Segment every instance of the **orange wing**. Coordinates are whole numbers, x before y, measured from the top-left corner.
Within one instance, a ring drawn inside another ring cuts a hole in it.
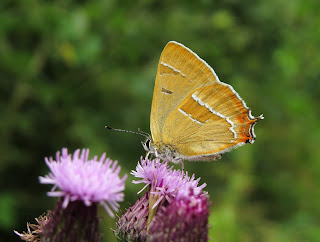
[[[160,141],[163,126],[165,121],[173,111],[184,99],[190,92],[192,92],[198,88],[205,85],[216,82],[218,78],[198,56],[190,50],[177,42],[172,41],[167,44],[162,53],[159,61],[157,74],[155,84],[152,105],[150,120],[150,126],[153,139],[156,142]]]
[[[228,84],[215,83],[198,89],[186,97],[182,102],[170,115],[166,120],[162,131],[163,142],[174,146],[178,153],[185,159],[191,160],[200,158],[204,156],[210,156],[223,153],[231,149],[242,145],[246,143],[253,143],[255,139],[253,128],[254,124],[262,117],[254,118],[249,113],[249,109],[245,108],[242,101]]]
[[[176,42],[169,42],[164,49],[160,58],[154,91],[151,114],[151,130],[153,142],[159,152],[166,152],[168,146],[171,152],[176,153],[180,158],[191,160],[207,160],[214,159],[218,155],[246,143],[253,143],[255,139],[254,129],[254,125],[262,116],[256,118],[251,115],[250,110],[235,90],[231,86],[220,81],[212,68],[191,50]]]

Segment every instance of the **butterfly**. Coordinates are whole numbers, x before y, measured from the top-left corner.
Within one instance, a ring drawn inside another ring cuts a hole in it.
[[[254,126],[257,121],[263,119],[263,115],[256,117],[252,116],[251,111],[246,105],[244,101],[234,89],[229,85],[220,81],[212,68],[196,54],[188,48],[178,42],[170,41],[165,47],[161,55],[158,66],[153,96],[150,120],[151,137],[150,135],[143,144],[144,149],[150,154],[165,161],[170,161],[174,163],[182,163],[183,160],[196,161],[213,161],[221,158],[222,154],[247,143],[254,143],[255,139]]]

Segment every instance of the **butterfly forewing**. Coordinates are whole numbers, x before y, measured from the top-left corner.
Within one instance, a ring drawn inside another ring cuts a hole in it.
[[[151,131],[153,139],[156,142],[161,141],[161,134],[164,123],[168,117],[190,92],[192,92],[198,88],[217,81],[215,74],[210,69],[204,65],[202,60],[190,50],[177,42],[172,41],[167,44],[162,53],[159,61],[153,97],[152,107],[150,121]]]

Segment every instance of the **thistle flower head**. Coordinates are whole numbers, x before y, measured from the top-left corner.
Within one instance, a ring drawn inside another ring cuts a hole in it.
[[[76,150],[73,155],[68,153],[67,149],[65,147],[60,155],[59,150],[56,154],[56,161],[52,157],[44,159],[51,172],[47,175],[43,177],[39,177],[40,183],[45,184],[50,184],[54,185],[51,191],[47,193],[48,196],[59,197],[63,197],[64,201],[61,207],[66,208],[70,202],[78,200],[82,201],[86,206],[90,206],[93,203],[99,203],[104,207],[111,217],[114,217],[112,210],[117,211],[119,206],[118,202],[123,201],[124,197],[123,191],[125,186],[126,174],[121,179],[119,176],[120,170],[120,166],[117,165],[117,161],[113,161],[106,157],[104,152],[98,161],[97,155],[92,159],[88,159],[89,153],[89,149]]]
[[[134,184],[142,183],[146,184],[144,188],[138,192],[140,192],[150,185],[152,189],[150,193],[154,195],[157,199],[153,205],[153,208],[157,207],[161,201],[165,200],[170,203],[172,199],[176,199],[180,200],[189,195],[190,189],[192,189],[194,195],[202,194],[202,190],[206,185],[205,183],[199,186],[200,177],[196,180],[194,174],[190,177],[188,176],[188,172],[183,172],[179,170],[174,170],[172,165],[170,168],[166,162],[161,163],[159,158],[150,160],[146,157],[145,159],[141,159],[136,168],[136,171],[131,171],[131,174],[138,178],[141,178],[141,180],[133,181]]]
[[[174,200],[167,206],[161,206],[158,211],[156,217],[154,218],[149,226],[146,237],[147,241],[151,241],[155,242],[160,241],[208,241],[208,226],[209,208],[210,204],[208,195],[204,194],[199,194],[195,195],[192,188],[191,188],[188,195]]]
[[[175,170],[165,162],[160,163],[160,159],[149,160],[149,158],[141,159],[135,171],[131,171],[131,174],[140,179],[132,183],[142,183],[146,184],[140,192],[147,187],[147,192],[132,206],[120,217],[115,233],[119,241],[208,241],[208,226],[209,208],[210,204],[208,195],[202,190],[207,184],[198,185],[200,178],[196,179],[194,175],[190,177],[187,172],[183,172],[179,170]]]

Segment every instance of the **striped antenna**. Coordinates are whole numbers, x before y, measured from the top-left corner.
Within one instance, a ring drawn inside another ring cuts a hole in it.
[[[139,132],[132,131],[119,129],[116,129],[106,125],[105,128],[111,130],[115,131],[124,132],[136,134],[149,138],[149,137],[150,136],[145,133],[139,130]]]

